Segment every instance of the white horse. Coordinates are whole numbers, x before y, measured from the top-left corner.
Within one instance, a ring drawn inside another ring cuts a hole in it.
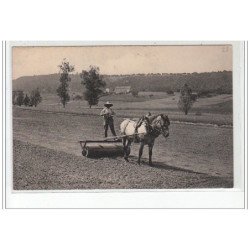
[[[150,128],[148,132],[148,130],[145,122],[143,122],[137,131],[138,133],[137,137],[138,137],[140,144],[138,163],[140,164],[144,146],[145,144],[148,145],[149,149],[149,164],[152,165],[152,151],[154,144],[155,139],[161,134],[166,138],[169,136],[169,128],[170,123],[169,119],[167,115],[160,114],[158,115],[149,117],[149,124]],[[135,138],[135,128],[137,123],[134,121],[129,119],[125,119],[120,125],[120,130],[123,137],[124,157],[125,160],[128,161],[128,157],[130,153],[130,149],[131,145]]]

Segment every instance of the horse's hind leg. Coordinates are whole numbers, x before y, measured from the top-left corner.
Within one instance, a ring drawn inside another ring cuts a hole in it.
[[[125,149],[126,143],[126,137],[123,137],[122,140],[123,146]]]
[[[128,140],[125,151],[125,157],[124,157],[127,162],[128,160],[128,156],[130,155],[131,149],[131,142],[132,144],[131,140],[128,139]]]
[[[130,154],[131,150],[131,145],[132,141],[130,140],[129,139],[126,147],[126,152],[127,158]]]
[[[126,144],[127,140],[125,136],[123,139],[123,143],[124,157],[125,160],[128,161],[127,150],[127,145]]]

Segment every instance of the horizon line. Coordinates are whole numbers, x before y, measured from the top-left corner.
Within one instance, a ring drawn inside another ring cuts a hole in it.
[[[183,74],[198,74],[211,73],[228,72],[234,72],[231,70],[221,70],[217,71],[206,71],[198,72],[194,71],[194,72],[170,73],[140,73],[122,74],[101,74],[99,75],[106,76],[122,76],[139,75],[166,75]],[[44,76],[55,75],[60,74],[59,72],[57,73],[46,74],[32,75],[28,75],[20,76],[17,78],[12,78],[12,80],[18,80],[19,78],[26,77]],[[74,72],[76,73],[70,73],[70,75],[77,75],[82,74],[78,72]]]

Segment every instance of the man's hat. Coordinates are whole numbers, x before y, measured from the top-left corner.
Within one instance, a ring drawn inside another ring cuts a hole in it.
[[[114,105],[108,101],[103,105],[106,107],[110,107]]]

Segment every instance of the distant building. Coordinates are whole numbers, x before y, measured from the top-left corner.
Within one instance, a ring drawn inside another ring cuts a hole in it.
[[[127,94],[131,92],[131,86],[118,86],[120,87],[116,87],[114,91],[116,95],[117,94]]]

